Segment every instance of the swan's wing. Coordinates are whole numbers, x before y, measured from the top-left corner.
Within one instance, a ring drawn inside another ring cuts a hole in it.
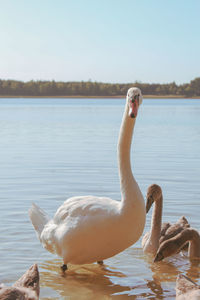
[[[166,240],[167,240],[175,236],[183,230],[184,230],[184,227],[183,226],[179,226],[181,225],[177,223],[172,225],[166,230],[165,234],[160,237],[159,244],[160,244]]]
[[[120,201],[112,200],[114,199],[103,197],[87,196],[83,196],[81,197],[73,197],[66,200],[59,208],[56,213],[54,217],[54,222],[57,224],[64,221],[68,217],[72,218],[83,217],[95,217],[95,216],[99,217],[107,215],[111,216],[112,215],[118,214],[120,205]]]
[[[182,216],[176,223],[176,224],[180,224],[179,225],[184,227],[185,228],[191,227],[190,226],[190,225],[188,221],[185,216]]]
[[[94,228],[101,228],[105,227],[109,224],[111,220],[116,220],[116,217],[119,215],[120,201],[116,201],[109,198],[89,196],[84,196],[82,197],[75,197],[67,199],[58,209],[53,219],[48,222],[45,226],[42,232],[41,236],[41,240],[44,247],[49,251],[53,253],[57,253],[58,255],[63,256],[62,246],[63,240],[67,243],[71,243],[70,241],[73,236],[73,241],[80,239],[80,236],[87,231],[87,233],[94,230]]]
[[[161,234],[159,235],[164,236],[165,235],[167,230],[171,225],[170,223],[166,222],[167,223],[162,223],[161,228]]]
[[[149,238],[150,232],[146,232],[142,239],[141,245],[142,243],[142,245],[143,250]]]
[[[190,225],[187,220],[183,215],[176,223],[171,225],[170,223],[164,223],[162,224],[160,240],[159,239],[159,244],[160,244],[166,240],[171,238],[175,236],[179,233],[186,228],[190,227]]]
[[[31,208],[29,210],[29,216],[32,223],[34,227],[36,232],[37,232],[38,237],[40,240],[40,237],[45,225],[48,223],[50,219],[46,213],[38,206],[34,203],[33,203]]]

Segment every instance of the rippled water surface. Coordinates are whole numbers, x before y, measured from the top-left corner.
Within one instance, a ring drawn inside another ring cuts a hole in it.
[[[116,256],[105,261],[105,266],[96,265],[70,266],[65,278],[60,271],[61,260],[43,249],[36,236],[28,217],[28,210],[32,202],[38,203],[51,217],[66,198],[73,196],[90,194],[120,199],[116,151],[118,134],[125,103],[124,99],[0,99],[0,205],[0,282],[10,285],[33,263],[38,262],[41,279],[41,299],[127,299],[174,299],[176,275],[182,272],[200,284],[200,266],[189,262],[186,256],[177,255],[157,264],[152,263],[152,258],[143,254],[141,247],[141,239],[133,246]],[[137,119],[131,153],[133,171],[144,196],[150,183],[158,183],[163,188],[164,200],[163,221],[175,222],[180,216],[185,215],[192,226],[200,230],[200,125],[200,101],[187,99],[145,99],[140,109]],[[151,211],[147,218],[145,232],[150,229]]]

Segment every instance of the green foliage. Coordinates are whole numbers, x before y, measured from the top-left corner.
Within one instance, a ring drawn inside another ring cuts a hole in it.
[[[126,93],[128,88],[135,86],[139,87],[142,91],[143,95],[148,95],[167,96],[174,95],[187,97],[196,96],[200,96],[200,77],[193,80],[188,84],[178,85],[174,82],[167,84],[154,84],[142,83],[138,82],[126,84],[113,84],[97,82],[87,81],[89,82],[80,81],[82,82],[66,82],[44,81],[32,81],[26,82],[11,80],[0,80],[0,96],[67,96],[109,96],[124,96]]]

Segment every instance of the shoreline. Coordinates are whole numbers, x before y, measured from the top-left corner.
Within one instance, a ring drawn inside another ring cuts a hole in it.
[[[0,95],[0,98],[84,98],[82,99],[87,98],[102,98],[107,99],[105,98],[112,99],[117,98],[122,99],[126,97],[124,96],[119,95],[117,96],[84,96],[80,95],[62,96],[26,96],[22,96],[16,95],[18,96],[12,95]],[[178,95],[143,95],[143,98],[148,98],[153,99],[151,98],[158,99],[200,99],[200,96],[193,96],[189,97]]]

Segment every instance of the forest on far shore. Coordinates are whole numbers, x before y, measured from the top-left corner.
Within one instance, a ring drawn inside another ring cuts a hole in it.
[[[128,89],[133,86],[139,87],[142,91],[143,95],[168,96],[175,95],[173,96],[192,97],[200,97],[200,77],[198,77],[188,83],[178,85],[174,82],[165,84],[149,83],[145,83],[137,82],[122,84],[124,83],[105,83],[89,81],[73,82],[49,81],[34,81],[32,80],[27,82],[12,80],[0,80],[0,96],[18,96],[30,96],[34,97],[53,96],[81,96],[85,97],[90,96],[108,97],[113,96],[122,96],[126,95]]]

